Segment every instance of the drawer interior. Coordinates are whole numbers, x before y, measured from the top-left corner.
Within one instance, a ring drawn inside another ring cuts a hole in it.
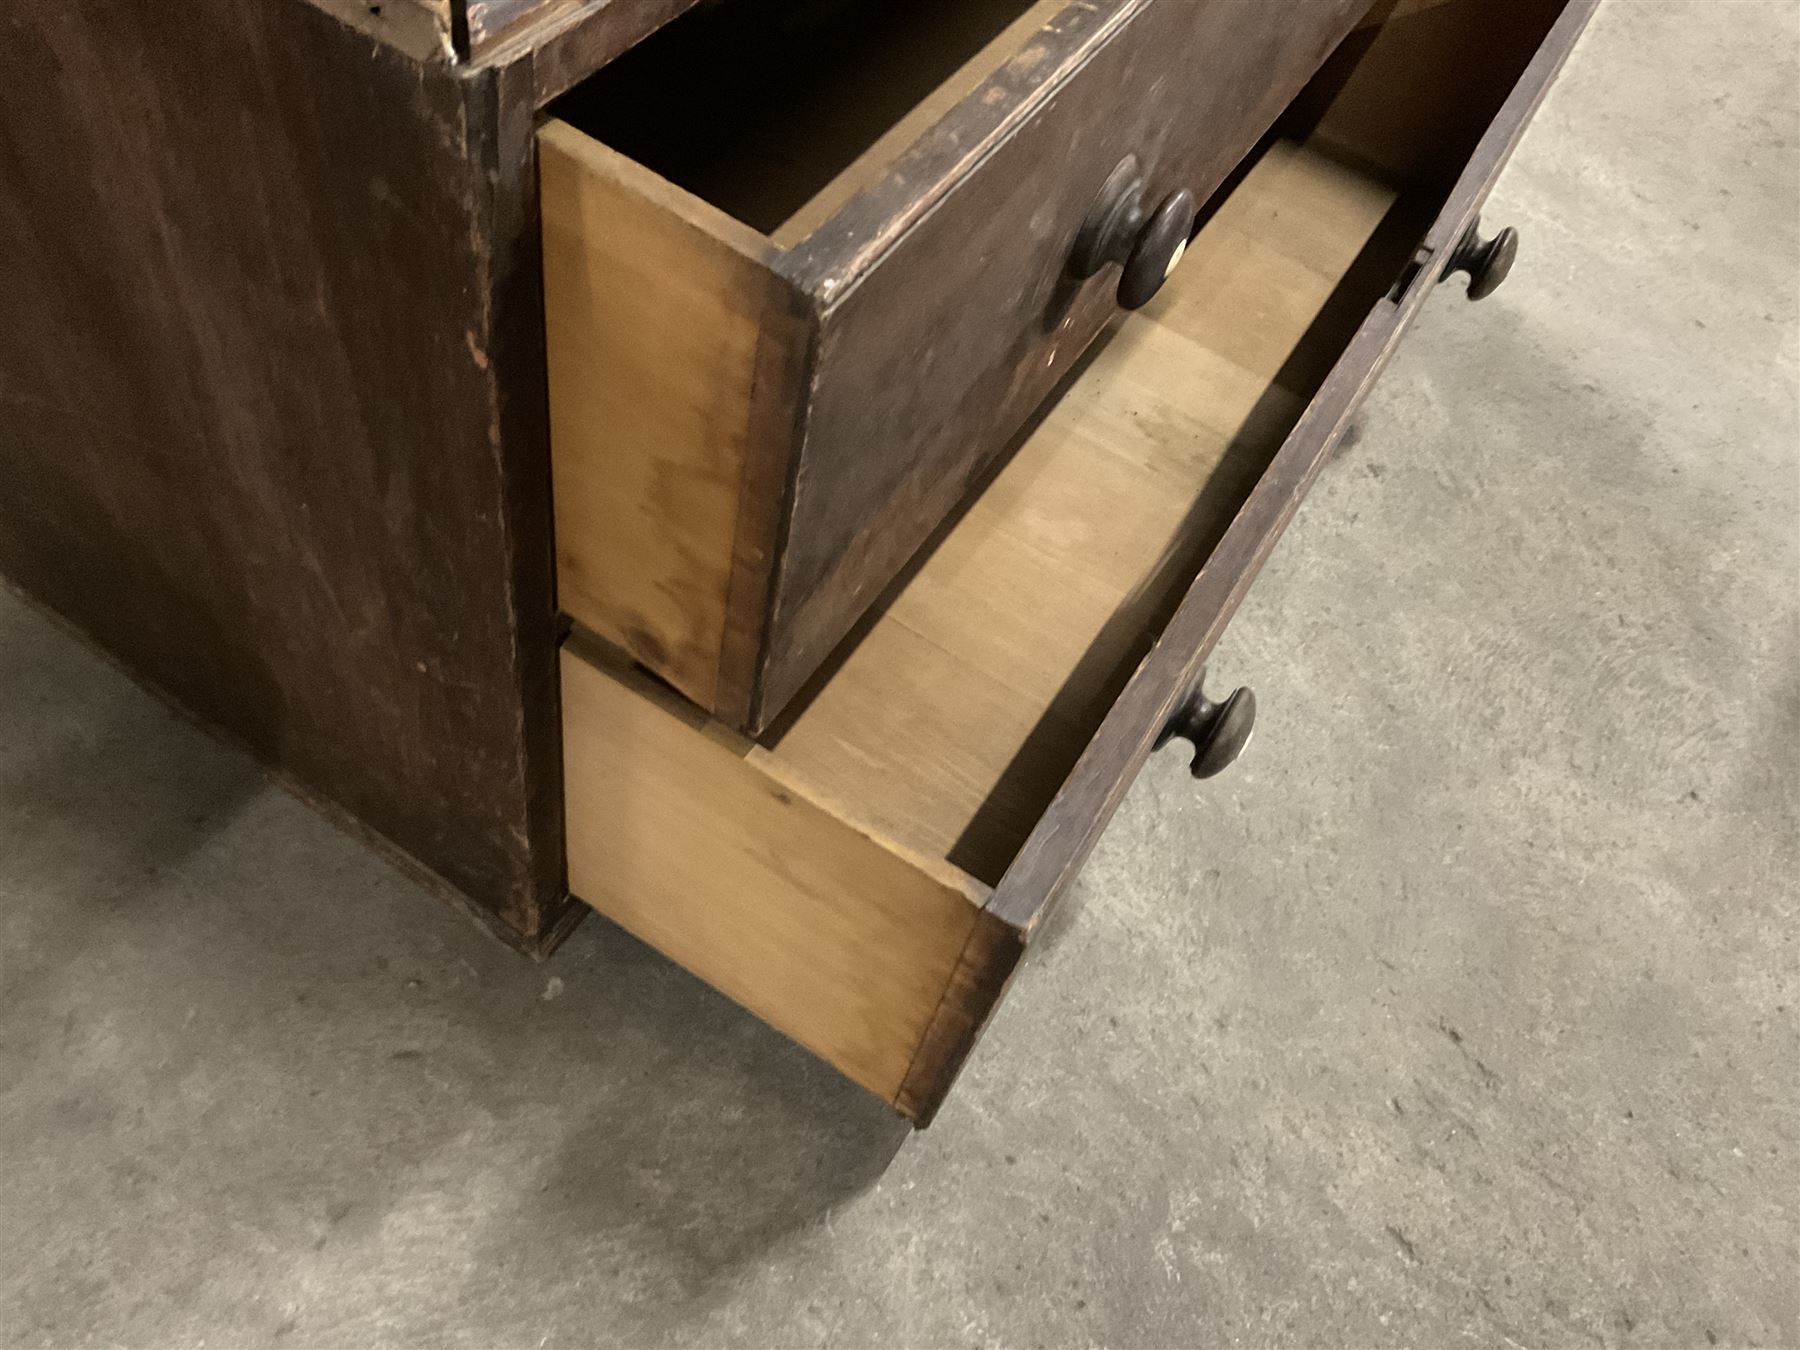
[[[1274,139],[1215,206],[1166,291],[1141,314],[1118,323],[990,479],[754,754],[785,780],[854,809],[866,823],[917,852],[945,859],[988,886],[997,883],[1107,709],[1258,479],[1358,322],[1399,274],[1418,235],[1395,210],[1397,191],[1376,177],[1293,140]]]
[[[826,0],[775,6],[752,0],[725,0],[695,7],[568,94],[551,109],[555,116],[786,247],[804,238],[885,169],[929,127],[1009,60],[1071,0],[913,0],[909,3]]]

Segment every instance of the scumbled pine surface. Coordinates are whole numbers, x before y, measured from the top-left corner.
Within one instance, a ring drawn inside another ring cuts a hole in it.
[[[592,921],[540,969],[503,950],[11,598],[0,612],[0,1344],[153,1346],[811,1344],[1800,1345],[1800,927],[1800,472],[1796,341],[1800,12],[1791,4],[1610,0],[1529,134],[1486,216],[1524,232],[1516,277],[1478,309],[1446,291],[1430,307],[1214,660],[1219,681],[1253,681],[1265,710],[1257,745],[1232,774],[1196,788],[1174,754],[1153,759],[1090,864],[1072,921],[1027,972],[932,1131],[912,1139],[860,1092],[628,938]]]

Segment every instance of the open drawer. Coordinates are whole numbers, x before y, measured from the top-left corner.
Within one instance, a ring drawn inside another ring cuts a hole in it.
[[[1447,0],[1355,34],[1207,209],[1180,271],[1141,314],[1122,320],[776,725],[754,742],[713,721],[606,644],[578,632],[564,649],[563,685],[570,889],[920,1122],[935,1110],[1034,930],[1069,881],[1147,753],[1170,732],[1205,743],[1221,729],[1196,696],[1202,663],[1413,314],[1448,266],[1467,269],[1482,290],[1511,258],[1468,241],[1478,206],[1592,7],[1592,0],[1523,5]],[[1494,65],[1484,77],[1427,84],[1411,124],[1390,115],[1397,70],[1462,60]]]
[[[1143,212],[1166,205],[1161,231],[1121,231],[1119,248],[1144,235],[1138,270],[1248,151],[1369,5],[1370,0],[920,0],[880,5],[834,0],[788,5],[726,0],[694,9],[555,103],[538,141],[561,608],[731,725],[760,732],[819,666],[1117,310],[1118,267],[1082,279],[1072,261],[1084,223],[1134,189]]]

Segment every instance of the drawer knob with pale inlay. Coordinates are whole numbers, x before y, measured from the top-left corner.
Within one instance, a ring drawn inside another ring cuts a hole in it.
[[[1091,278],[1112,262],[1122,267],[1116,298],[1123,309],[1138,310],[1154,297],[1180,261],[1194,228],[1197,208],[1193,194],[1183,187],[1168,194],[1152,208],[1146,208],[1143,172],[1136,156],[1127,156],[1109,176],[1078,235],[1072,262],[1072,274],[1081,279]]]

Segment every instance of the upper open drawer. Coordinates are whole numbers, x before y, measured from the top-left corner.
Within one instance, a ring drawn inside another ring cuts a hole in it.
[[[539,135],[560,605],[728,723],[758,731],[785,705],[1116,311],[1124,256],[1139,291],[1158,281],[1204,201],[1368,8],[1370,0],[1085,0],[927,0],[875,7],[836,0],[781,7],[730,0],[693,10],[561,100]],[[1086,248],[1109,220],[1111,250]]]

